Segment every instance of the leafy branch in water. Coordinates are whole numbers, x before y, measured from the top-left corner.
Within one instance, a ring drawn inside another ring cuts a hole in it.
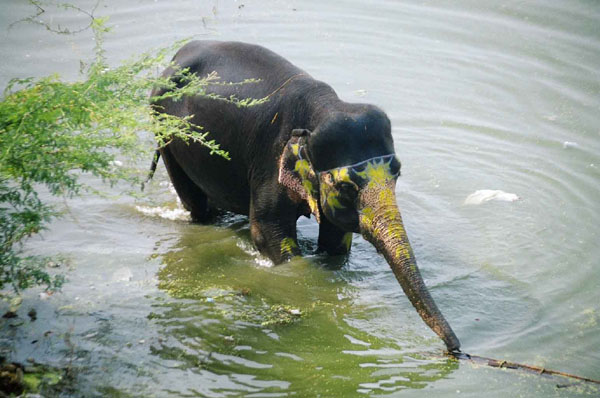
[[[257,81],[251,79],[241,82],[220,82],[216,72],[202,78],[185,69],[176,70],[175,79],[156,76],[156,69],[168,66],[176,68],[165,59],[184,42],[179,42],[168,48],[142,54],[113,68],[107,64],[102,46],[104,33],[108,32],[105,18],[97,18],[87,13],[92,19],[91,26],[96,38],[95,58],[84,71],[84,79],[68,83],[55,75],[39,79],[14,79],[8,84],[0,105],[0,289],[10,285],[15,291],[36,285],[44,285],[48,288],[58,288],[63,278],[50,276],[45,269],[46,258],[23,256],[22,243],[28,237],[45,229],[50,220],[60,214],[37,195],[39,187],[44,185],[52,195],[70,197],[86,191],[101,193],[80,181],[80,173],[89,173],[112,185],[120,181],[135,183],[140,181],[139,159],[150,152],[150,145],[143,140],[143,132],[151,132],[160,147],[168,144],[176,138],[205,145],[212,154],[229,158],[228,154],[198,126],[191,122],[191,117],[183,118],[153,112],[149,104],[148,94],[152,89],[167,88],[166,93],[155,99],[166,98],[177,100],[190,95],[200,95],[242,106],[257,105],[267,100],[227,98],[206,92],[210,85],[249,84]],[[184,81],[185,85],[176,85],[173,80]],[[124,160],[127,165],[122,167],[117,157]],[[40,2],[31,2],[42,10]]]

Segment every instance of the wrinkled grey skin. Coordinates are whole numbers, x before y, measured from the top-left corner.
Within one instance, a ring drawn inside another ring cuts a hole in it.
[[[460,343],[433,300],[421,277],[397,207],[394,190],[401,163],[395,158],[390,122],[383,110],[368,104],[352,104],[341,101],[331,87],[315,79],[280,56],[260,46],[234,42],[196,41],[185,45],[174,57],[175,63],[201,76],[216,71],[224,81],[238,82],[248,78],[262,79],[259,83],[233,86],[214,86],[209,90],[226,97],[255,98],[270,97],[266,104],[247,108],[239,108],[229,103],[196,96],[186,97],[179,101],[165,100],[152,102],[155,111],[180,116],[193,116],[190,121],[205,128],[231,157],[231,162],[212,155],[202,145],[174,140],[160,151],[172,182],[182,202],[196,221],[207,221],[210,205],[249,216],[252,239],[259,251],[278,264],[300,254],[296,239],[296,220],[302,215],[314,215],[319,223],[319,249],[332,254],[343,254],[349,251],[353,232],[359,232],[383,254],[407,296],[427,325],[443,339],[449,351],[459,351]],[[172,76],[173,68],[165,70],[165,76]],[[156,90],[152,95],[161,95],[165,90]]]

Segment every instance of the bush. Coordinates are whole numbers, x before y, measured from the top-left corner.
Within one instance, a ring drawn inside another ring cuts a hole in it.
[[[223,98],[205,92],[208,86],[216,84],[245,84],[255,82],[251,80],[237,83],[220,82],[216,72],[201,78],[184,69],[177,70],[177,79],[187,83],[178,89],[172,81],[155,75],[158,66],[167,67],[166,56],[183,43],[179,42],[171,47],[140,55],[114,68],[107,65],[102,47],[102,37],[108,30],[105,26],[106,19],[92,18],[91,26],[96,38],[95,58],[85,70],[81,81],[65,82],[56,75],[39,79],[15,79],[10,82],[0,103],[0,289],[10,285],[15,291],[36,285],[44,285],[49,289],[58,288],[63,281],[62,277],[52,277],[44,270],[48,259],[37,257],[24,257],[21,244],[28,237],[44,229],[52,218],[58,215],[55,209],[43,202],[38,195],[38,187],[45,186],[53,196],[71,197],[85,191],[100,193],[79,181],[80,173],[90,173],[111,184],[121,181],[140,183],[140,170],[136,169],[137,159],[151,151],[148,144],[142,141],[140,131],[151,132],[159,146],[166,145],[175,137],[202,143],[213,153],[228,158],[227,154],[197,126],[191,124],[190,119],[151,113],[148,95],[153,87],[167,87],[172,89],[162,96],[177,99],[184,95],[205,95],[218,100],[228,101],[240,106],[251,106],[266,100]],[[128,160],[129,167],[115,167],[117,156]]]

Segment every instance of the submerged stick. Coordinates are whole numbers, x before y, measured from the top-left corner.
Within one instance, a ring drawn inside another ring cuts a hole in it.
[[[600,385],[600,380],[593,379],[576,375],[535,366],[490,358],[459,352],[449,352],[448,355],[458,360],[467,360],[474,363],[499,368],[504,368],[520,370],[541,375],[556,375],[578,380],[584,382],[596,384]],[[570,385],[559,385],[556,387],[567,387]]]
[[[144,191],[145,185],[147,183],[152,179],[157,167],[158,162],[161,154],[159,149],[156,149],[147,178],[141,185],[141,191]]]

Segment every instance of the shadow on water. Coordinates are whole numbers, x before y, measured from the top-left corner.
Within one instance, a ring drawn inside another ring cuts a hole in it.
[[[354,288],[330,268],[339,268],[340,259],[315,256],[300,258],[276,267],[261,265],[255,253],[251,251],[246,222],[239,218],[226,218],[216,226],[194,225],[183,234],[176,245],[162,257],[163,266],[158,273],[159,288],[169,293],[167,299],[157,300],[149,317],[157,326],[163,337],[158,345],[152,347],[151,353],[180,371],[199,376],[196,383],[190,376],[191,384],[169,386],[168,391],[173,394],[192,393],[204,396],[223,396],[233,393],[241,393],[277,396],[293,393],[329,396],[348,396],[358,392],[385,394],[404,389],[419,389],[447,376],[459,365],[450,359],[430,359],[402,348],[402,342],[377,337],[351,325],[353,319],[373,316],[354,304]]]

